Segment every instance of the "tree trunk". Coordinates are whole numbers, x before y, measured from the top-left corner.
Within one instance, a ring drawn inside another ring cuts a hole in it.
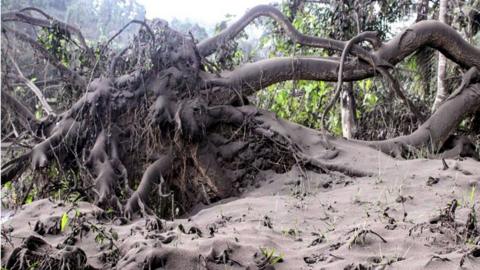
[[[431,115],[429,119],[411,134],[382,141],[360,142],[369,145],[378,149],[385,153],[396,156],[402,156],[406,155],[410,152],[422,147],[426,147],[433,154],[438,153],[444,143],[452,132],[460,123],[466,115],[474,113],[480,106],[480,84],[471,84],[454,97],[447,99],[441,107]]]
[[[430,81],[432,80],[433,68],[431,64],[435,55],[435,51],[432,49],[427,47],[419,50],[416,54],[416,60],[418,67],[419,74],[421,79],[423,95],[424,98],[428,98],[431,94],[430,85]],[[429,4],[430,0],[421,0],[418,5],[416,23],[424,20],[428,20]]]
[[[341,109],[342,131],[343,137],[350,139],[354,138],[356,131],[356,114],[355,116],[356,109],[354,97],[353,92],[353,82],[348,82],[342,91],[341,98]]]
[[[437,77],[437,92],[433,106],[431,110],[435,112],[449,94],[445,83],[447,59],[440,51],[439,53]],[[447,18],[448,0],[440,0],[439,17],[439,22],[447,23]]]

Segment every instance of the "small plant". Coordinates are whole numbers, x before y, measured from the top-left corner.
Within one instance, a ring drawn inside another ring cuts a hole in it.
[[[474,186],[472,186],[470,193],[469,199],[470,205],[471,206],[473,207],[475,203],[475,195],[476,187]]]
[[[477,214],[475,208],[475,186],[472,186],[472,187],[469,198],[470,208],[471,208],[468,217],[466,224],[466,239],[467,237],[466,243],[470,245],[475,245],[476,238],[477,238],[480,233],[480,231],[477,229],[478,225],[478,219]]]
[[[118,248],[115,244],[114,242],[118,240],[118,233],[114,230],[111,228],[107,231],[106,228],[102,226],[98,226],[89,222],[88,223],[92,231],[96,233],[95,240],[99,245],[103,245],[106,239],[108,247],[108,249],[117,250],[118,250]]]
[[[474,186],[472,186],[470,192],[463,194],[462,199],[458,201],[459,206],[470,208],[474,206],[475,204],[475,199],[476,187]]]
[[[31,264],[29,264],[28,269],[29,270],[33,270],[37,269],[40,265],[39,261],[35,261]],[[4,269],[3,266],[2,269]]]
[[[260,248],[261,253],[264,258],[266,263],[270,265],[274,265],[278,263],[283,262],[283,254],[281,254],[277,255],[276,252],[275,248]]]
[[[60,229],[62,232],[65,231],[66,227],[67,227],[69,222],[69,218],[67,213],[63,213],[61,220],[60,227]]]

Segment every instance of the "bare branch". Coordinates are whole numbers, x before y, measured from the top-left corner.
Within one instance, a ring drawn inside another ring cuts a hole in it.
[[[11,12],[6,12],[1,14],[2,22],[16,21],[38,26],[43,27],[50,28],[55,27],[64,32],[72,33],[76,35],[82,46],[86,50],[90,50],[80,30],[77,28],[64,22],[58,20],[49,15],[45,12],[37,8],[33,7],[28,7],[23,9],[18,12],[15,11]],[[47,18],[46,20],[44,19],[37,18],[24,14],[23,11],[33,10],[41,14]]]
[[[234,88],[247,95],[278,82],[289,80],[311,80],[334,81],[338,79],[339,62],[337,58],[303,57],[292,57],[290,58],[273,58],[243,65],[230,72],[225,73],[219,78],[214,78],[206,81],[209,87],[219,86],[229,88]],[[436,21],[422,21],[415,24],[386,43],[371,54],[385,62],[395,65],[417,50],[427,46],[441,51],[446,57],[465,68],[475,67],[480,68],[480,49],[466,42],[454,29],[447,25]],[[365,63],[352,62],[345,65],[343,81],[355,81],[375,76],[375,69],[382,66],[377,65],[373,68]]]
[[[330,49],[340,51],[344,49],[346,42],[327,38],[323,38],[305,35],[299,32],[298,31],[279,10],[272,6],[264,5],[260,5],[251,9],[235,23],[215,36],[202,41],[198,45],[198,50],[201,56],[205,57],[213,53],[225,42],[234,38],[249,24],[255,19],[262,16],[266,16],[274,19],[294,42],[306,46]],[[353,46],[352,50],[352,54],[357,55],[364,61],[370,61],[373,59],[379,65],[388,65],[388,63],[380,61],[382,59],[376,59],[376,56],[370,55],[366,50],[359,46]]]
[[[41,91],[35,84],[25,77],[16,62],[10,54],[8,54],[10,60],[14,66],[17,71],[19,75],[20,80],[24,82],[34,93],[37,97],[42,105],[42,107],[47,114],[50,115],[52,114],[55,115],[55,113],[46,100]]]
[[[36,41],[29,37],[25,34],[8,28],[2,25],[2,30],[6,30],[6,32],[11,33],[18,39],[30,44],[32,48],[40,53],[46,60],[60,71],[60,72],[66,79],[71,80],[74,84],[82,86],[86,84],[85,80],[77,73],[66,67],[54,56],[49,53],[43,46]]]
[[[36,122],[34,114],[23,104],[16,98],[13,95],[3,90],[1,92],[1,106],[6,108],[18,115],[19,117],[20,122],[25,129],[30,130],[34,122],[35,123]]]
[[[336,88],[333,97],[327,105],[324,110],[321,119],[321,127],[323,134],[325,131],[325,126],[326,116],[338,99],[343,83],[343,72],[345,60],[348,53],[352,46],[365,40],[369,40],[371,42],[375,45],[378,40],[378,33],[374,32],[363,32],[354,37],[348,41],[341,55],[340,64],[338,72],[338,80]],[[375,62],[370,64],[375,67]]]
[[[409,150],[409,148],[429,147],[432,152],[438,151],[450,134],[459,124],[463,119],[466,114],[474,112],[480,107],[480,84],[473,84],[454,97],[445,101],[431,117],[412,134],[398,137],[382,141],[355,141],[357,142],[371,146],[378,149],[383,152],[391,155],[400,156]]]
[[[34,7],[27,7],[22,9],[18,12],[33,11],[37,12],[39,13],[45,17],[45,18],[50,20],[54,18],[52,17],[46,13],[42,10]]]
[[[155,36],[153,31],[152,30],[144,21],[136,20],[132,20],[124,26],[116,33],[106,42],[105,47],[107,47],[110,43],[113,40],[124,31],[127,27],[133,23],[139,24],[145,27],[151,36],[153,40],[155,40]]]

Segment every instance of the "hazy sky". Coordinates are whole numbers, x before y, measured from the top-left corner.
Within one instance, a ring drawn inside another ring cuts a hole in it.
[[[239,16],[243,15],[246,10],[260,4],[266,4],[274,2],[280,2],[280,0],[138,0],[138,2],[144,5],[146,9],[146,14],[147,18],[161,18],[169,21],[174,18],[183,19],[189,19],[205,25],[213,25],[224,19],[226,14],[231,14]]]

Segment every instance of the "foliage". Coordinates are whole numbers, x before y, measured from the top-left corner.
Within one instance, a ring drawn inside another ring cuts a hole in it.
[[[60,229],[62,232],[66,229],[69,222],[69,218],[67,213],[63,213],[62,218],[61,216]]]
[[[65,35],[58,27],[54,26],[50,28],[43,28],[38,37],[38,42],[45,48],[54,56],[62,62],[67,67],[70,60],[71,54],[68,49],[67,46],[70,36]]]
[[[379,31],[381,37],[385,37],[391,34],[392,23],[404,18],[412,8],[412,1],[377,1],[352,0],[348,1],[337,1],[317,2],[301,1],[283,2],[279,7],[291,20],[294,27],[304,34],[343,40],[348,40],[361,31],[374,30]],[[257,99],[259,106],[277,113],[282,117],[316,129],[320,126],[319,116],[330,99],[334,87],[333,83],[319,82],[306,82],[282,83],[258,92]],[[295,44],[275,25],[269,21],[265,21],[265,32],[261,39],[259,51],[267,48],[269,57],[293,55],[299,54],[329,57],[333,52],[326,50],[311,48],[304,48]],[[357,104],[361,109],[371,110],[379,100],[377,87],[372,87],[372,78],[354,83],[354,90],[358,90],[357,99],[362,100],[362,104]],[[328,117],[329,130],[336,134],[341,134],[341,122],[338,110],[331,110]],[[358,109],[356,115],[360,114],[362,110]]]
[[[264,258],[269,265],[274,265],[283,261],[283,254],[277,255],[276,252],[275,248],[260,248],[261,253]]]
[[[348,40],[361,31],[378,31],[383,40],[388,39],[403,26],[399,22],[416,17],[418,1],[407,0],[397,1],[355,0],[339,1],[285,1],[278,5],[282,12],[287,15],[296,29],[305,34],[342,40]],[[276,112],[279,116],[313,128],[319,128],[319,116],[330,99],[334,83],[325,83],[320,87],[320,82],[295,82],[293,83],[281,83],[258,92],[255,100],[260,107]],[[394,70],[394,75],[400,82],[408,97],[427,115],[429,106],[433,101],[435,92],[428,90],[437,88],[433,74],[436,61],[432,51],[420,52],[408,58]],[[392,98],[392,94],[380,77],[354,82],[353,89],[356,105],[356,116],[359,122],[360,130],[365,130],[379,117],[369,118],[368,115],[379,114],[379,110],[393,111],[402,106],[396,98]],[[262,51],[269,57],[289,56],[294,55],[331,56],[333,52],[326,50],[302,47],[295,44],[270,19],[261,22],[266,27],[257,50]],[[480,22],[473,20],[472,12],[479,9],[480,1],[466,1],[453,8],[450,15],[455,22],[453,26],[464,32],[467,38],[471,37],[472,42],[478,39],[479,34],[471,29],[479,29],[472,26]],[[340,106],[337,105],[328,115],[329,130],[337,135],[341,135]],[[407,134],[414,126],[408,128],[400,128],[398,132],[370,133],[360,132],[357,137],[363,139],[384,139],[387,133],[389,137]],[[459,83],[460,71],[451,64],[448,86],[453,87]],[[438,5],[431,5],[428,18],[435,18]],[[407,111],[402,111],[399,119],[410,119]],[[400,125],[409,125],[416,123],[408,120]],[[311,98],[312,93],[322,98]],[[388,123],[395,119],[382,119]],[[398,123],[399,115],[393,115]],[[320,89],[312,92],[311,89]]]

